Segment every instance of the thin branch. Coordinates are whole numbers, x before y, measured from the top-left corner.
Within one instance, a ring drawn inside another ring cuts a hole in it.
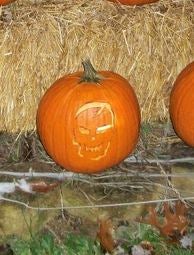
[[[177,178],[190,178],[194,177],[194,173],[181,173],[175,174],[177,173],[170,174],[172,173],[166,173],[165,175],[160,173],[143,173],[136,171],[130,171],[126,167],[125,172],[120,171],[120,173],[115,174],[114,171],[108,171],[108,175],[107,173],[101,173],[100,175],[96,174],[92,175],[81,174],[63,171],[63,172],[56,173],[50,172],[34,172],[31,167],[28,172],[3,171],[0,171],[0,176],[13,176],[23,178],[45,178],[56,179],[60,181],[71,179],[88,183],[91,183],[90,180],[97,180],[109,178],[131,177],[148,178],[166,178],[170,177]],[[144,159],[133,156],[127,158],[124,162],[133,163],[142,163],[140,164],[149,163],[154,163],[158,165],[165,164],[182,163],[186,162],[189,163],[194,162],[194,157],[179,158],[173,159]],[[130,173],[125,173],[127,169]]]
[[[96,180],[110,178],[130,177],[151,178],[164,178],[168,177],[179,178],[190,178],[194,177],[194,173],[187,173],[169,174],[169,173],[164,176],[164,174],[156,173],[142,173],[134,171],[134,174],[133,172],[129,173],[123,172],[116,174],[115,175],[113,171],[108,171],[108,174],[92,175],[79,174],[75,173],[67,172],[54,173],[48,172],[20,172],[4,171],[0,171],[0,176],[12,176],[26,178],[41,178],[41,177],[45,178],[56,179],[60,181],[66,180],[67,179],[84,181],[88,182],[87,179],[92,179]]]
[[[30,167],[29,172],[22,172],[4,171],[0,171],[0,175],[12,176],[26,178],[31,178],[38,177],[38,178],[42,177],[56,179],[60,181],[63,180],[67,179],[71,179],[75,176],[79,176],[79,174],[75,174],[70,172],[62,172],[58,173],[46,172],[33,172],[31,168]]]
[[[194,177],[194,173],[187,173],[169,174],[169,173],[164,176],[165,175],[158,173],[160,174],[150,173],[141,173],[135,172],[133,173],[125,174],[127,173],[111,174],[102,176],[92,177],[95,179],[102,179],[111,178],[128,177],[132,177],[149,178],[164,178],[168,177],[181,178],[190,178]]]
[[[0,201],[4,201],[21,205],[29,209],[43,211],[49,210],[53,210],[72,209],[89,209],[100,208],[119,207],[131,206],[138,205],[142,205],[158,203],[173,201],[177,201],[181,199],[177,198],[168,198],[155,200],[135,202],[124,203],[106,204],[93,205],[77,206],[63,206],[63,208],[61,207],[34,207],[27,204],[23,202],[2,197],[0,197]],[[194,197],[182,197],[182,200],[194,200]]]
[[[184,203],[184,201],[183,201],[180,193],[175,187],[171,181],[171,178],[168,177],[167,174],[164,169],[162,165],[160,163],[158,164],[159,166],[161,171],[164,175],[165,177],[166,175],[167,186],[171,188],[181,201]],[[167,193],[167,190],[166,191]]]
[[[158,163],[162,164],[166,164],[181,163],[193,163],[194,161],[194,157],[174,158],[176,159],[148,159],[138,158],[137,156],[137,158],[134,156],[132,156],[127,158],[123,161],[129,163],[146,163],[144,162],[149,163],[154,163],[158,164]]]

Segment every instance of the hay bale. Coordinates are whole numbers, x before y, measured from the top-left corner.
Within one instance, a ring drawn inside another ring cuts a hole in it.
[[[82,68],[80,63],[85,57],[89,57],[97,69],[108,69],[119,73],[129,80],[137,93],[141,108],[143,121],[168,120],[168,97],[173,81],[180,70],[194,58],[194,29],[194,17],[193,13],[194,5],[192,0],[182,0],[176,1],[162,0],[155,4],[138,7],[119,6],[105,0],[78,1],[59,1],[53,2],[38,0],[20,0],[11,5],[12,19],[9,23],[5,20],[1,22],[0,33],[0,78],[0,120],[0,130],[6,130],[11,132],[31,130],[35,128],[35,119],[38,102],[45,90],[59,77]]]

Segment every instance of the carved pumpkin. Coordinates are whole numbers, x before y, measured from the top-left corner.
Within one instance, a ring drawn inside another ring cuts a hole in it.
[[[140,124],[140,112],[138,102],[135,94],[132,88],[126,79],[115,73],[108,71],[104,71],[96,72],[92,66],[89,60],[83,61],[84,72],[82,71],[67,75],[56,81],[46,92],[39,104],[37,114],[37,131],[44,147],[48,154],[60,165],[66,169],[74,172],[91,173],[102,171],[117,164],[130,154],[135,147],[138,140]]]
[[[170,115],[171,119],[174,129],[177,134],[183,141],[189,145],[194,147],[194,62],[192,62],[184,68],[180,74],[178,76],[174,84],[170,97]]]
[[[115,3],[120,3],[124,5],[141,5],[153,3],[158,1],[160,0],[108,0]]]
[[[6,5],[11,4],[9,3],[16,1],[14,0],[0,0],[0,7],[2,5]]]

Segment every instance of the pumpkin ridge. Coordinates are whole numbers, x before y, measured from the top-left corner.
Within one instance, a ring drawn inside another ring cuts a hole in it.
[[[181,89],[180,93],[179,91],[176,91],[177,96],[178,95],[181,94],[181,97],[177,99],[176,106],[174,102],[173,104],[174,110],[174,116],[178,121],[180,117],[180,114],[181,106],[184,100],[187,93],[187,92],[186,90],[182,91],[182,89],[183,88],[178,88]]]
[[[59,100],[61,96],[60,94],[61,90],[64,94],[63,88],[64,87],[58,84],[57,85],[53,84],[54,86],[49,88],[48,89],[44,96],[40,102],[39,104],[42,105],[44,105],[44,110],[45,108],[46,110],[45,112],[45,109],[43,114],[38,110],[37,115],[38,120],[39,122],[39,118],[38,118],[39,114],[43,115],[43,119],[41,117],[41,121],[43,121],[44,117],[46,119],[48,113],[47,109],[52,102],[52,101],[54,102]],[[53,94],[51,96],[50,89],[50,88],[52,89],[52,93],[53,93],[54,93],[55,97],[53,97]],[[61,79],[60,79],[58,80],[63,80]],[[41,108],[40,106],[39,109]]]
[[[128,127],[130,123],[130,119],[127,113],[127,116],[126,113],[125,108],[123,105],[123,101],[119,100],[118,99],[119,96],[118,91],[116,91],[113,89],[117,86],[111,86],[111,87],[107,85],[106,87],[105,83],[102,87],[106,90],[108,91],[108,96],[106,97],[110,99],[110,94],[112,98],[115,97],[111,100],[114,102],[116,98],[117,102],[116,105],[119,105],[119,109],[120,108],[123,115],[126,115],[125,118],[126,119],[128,123],[127,125]],[[127,96],[126,98],[126,93],[122,93],[122,95],[127,105],[127,103],[128,103],[130,110],[133,116],[133,125],[136,126],[133,130],[138,129],[137,136],[135,137],[133,143],[131,140],[132,147],[131,145],[132,149],[136,143],[135,141],[138,139],[139,134],[139,130],[140,126],[139,123],[140,119],[140,115],[139,113],[139,118],[137,117],[135,111],[136,113],[137,109],[135,110],[133,109],[135,104],[137,104],[137,99],[136,97],[136,102],[134,102],[135,100],[129,102]],[[122,158],[119,156],[118,155],[119,151],[117,149],[116,151],[117,155],[115,155],[114,159],[118,160],[118,158]],[[131,99],[133,99],[133,97],[135,94],[133,93],[133,95],[130,95]],[[131,86],[130,84],[129,90],[131,87],[132,89],[130,92],[133,92],[133,89]],[[128,135],[128,140],[130,140],[130,136],[132,135]],[[123,157],[124,159],[128,154],[124,156]],[[120,143],[120,141],[117,142]],[[119,83],[119,78],[118,81]],[[123,112],[122,110],[123,108]],[[117,137],[119,137],[118,135]],[[116,130],[117,132],[117,129]],[[126,138],[127,140],[127,137]]]
[[[194,95],[193,91],[194,85],[194,62],[192,62],[186,66],[179,74],[176,79],[170,95],[170,103],[169,108],[170,116],[174,130],[179,137],[187,144],[193,147],[194,147],[194,124],[193,120],[194,116],[193,109]]]
[[[175,82],[174,89],[173,89],[171,94],[171,98],[176,98],[176,103],[173,99],[173,101],[174,102],[170,102],[170,110],[173,106],[173,113],[171,113],[175,116],[172,118],[178,120],[172,125],[175,125],[175,128],[178,133],[180,133],[180,124],[177,123],[180,123],[180,119],[182,118],[180,113],[182,105],[183,104],[184,104],[185,97],[187,96],[188,92],[188,91],[192,91],[191,84],[189,83],[190,77],[191,74],[187,72],[187,75],[189,76],[184,77],[181,72],[181,74],[180,74]],[[172,101],[172,99],[170,100],[171,101]],[[184,87],[183,85],[184,83]]]
[[[0,6],[4,6],[10,4],[16,0],[0,0]]]
[[[75,82],[72,86],[71,90],[68,92],[69,93],[65,96],[62,107],[60,104],[61,104],[60,97],[61,99],[64,92],[63,89],[63,84],[57,84],[59,85],[55,87],[55,89],[59,88],[61,88],[57,90],[55,94],[55,98],[51,99],[54,101],[56,107],[52,108],[52,112],[50,114],[50,111],[47,111],[48,107],[43,106],[47,109],[46,110],[43,115],[44,116],[40,118],[42,119],[43,118],[42,122],[44,122],[44,119],[47,119],[49,114],[50,115],[51,115],[53,111],[54,115],[53,114],[52,119],[55,119],[57,114],[58,114],[59,109],[57,108],[63,108],[70,94],[73,93],[74,89],[74,85],[78,86],[80,85]],[[52,126],[50,133],[51,133],[48,138],[47,145],[45,143],[45,139],[44,135],[42,141],[43,143],[47,148],[49,156],[53,153],[49,152],[52,150],[50,148],[55,148],[54,141],[55,136],[54,133],[55,129],[54,128],[56,124],[56,121]],[[47,125],[47,123],[43,124],[39,124],[38,127],[41,127],[41,129],[40,133],[45,133],[45,129]],[[49,102],[48,98],[47,98],[43,103],[45,104],[45,101],[49,104],[50,103],[52,103],[53,102]],[[57,161],[59,161],[56,159],[56,155],[52,155],[53,158]],[[61,77],[61,82],[63,82],[63,80]],[[57,151],[54,149],[53,152]],[[64,83],[66,82],[64,79]],[[49,149],[48,148],[49,145]],[[47,106],[47,103],[46,105]]]
[[[76,84],[76,87],[72,88],[68,93],[65,98],[61,106],[61,102],[59,101],[57,106],[56,107],[55,112],[55,116],[53,116],[53,118],[54,120],[57,114],[58,116],[56,117],[61,118],[62,112],[64,112],[64,107],[65,109],[64,105],[68,102],[69,104],[71,99],[70,97],[73,92],[74,94],[74,89],[78,86],[80,85]],[[55,147],[55,145],[56,145],[54,141],[55,137],[54,133],[55,133],[56,129],[55,131],[56,126],[56,122],[55,122],[52,127],[51,131],[52,135],[50,136],[51,138],[51,145],[52,143],[51,147],[54,148],[53,153],[54,151],[53,158],[55,158],[57,162],[58,160],[56,155],[56,151],[58,154],[58,152]],[[64,139],[64,142],[66,140],[64,136],[61,139],[61,140]],[[66,132],[62,131],[64,132],[60,132],[64,134]],[[59,158],[61,158],[60,154],[59,153]],[[66,142],[63,143],[66,144]],[[64,128],[65,130],[65,127]],[[66,149],[65,150],[66,152]],[[67,161],[68,163],[68,160]]]
[[[103,84],[101,87],[101,92],[104,96],[105,98],[105,102],[106,100],[110,101],[110,93],[108,85],[107,87]],[[114,152],[115,154],[112,158],[113,161],[117,161],[118,157],[118,150],[115,150]],[[116,133],[115,136],[116,134],[118,138],[118,131],[116,127],[115,132]],[[115,118],[115,114],[113,110],[113,114]],[[107,92],[109,93],[106,93]]]
[[[136,122],[139,123],[140,115],[139,107],[137,103],[138,101],[137,97],[134,91],[132,86],[130,84],[127,84],[128,88],[127,87],[123,87],[121,83],[121,81],[118,76],[118,78],[117,82],[113,82],[118,84],[116,85],[119,85],[120,88],[121,86],[124,91],[125,89],[125,93],[123,93],[123,96],[126,101],[127,102],[128,102],[128,98],[126,96],[129,90],[130,90],[130,95],[131,99],[129,103],[131,103],[130,106],[131,109],[133,109],[135,104],[137,106],[136,111],[139,111],[139,117],[136,116],[136,114],[134,114],[135,119],[136,117]],[[115,89],[115,94],[118,98],[119,95],[117,94],[120,92],[116,91],[117,87],[115,86],[111,86],[111,90],[114,91]],[[127,82],[128,83],[128,81],[122,77],[121,76],[122,80],[123,80]],[[104,87],[106,86],[105,84]]]

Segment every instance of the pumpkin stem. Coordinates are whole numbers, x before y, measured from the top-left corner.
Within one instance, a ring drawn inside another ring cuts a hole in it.
[[[82,77],[80,81],[81,82],[90,82],[99,83],[99,82],[103,77],[99,74],[98,73],[94,68],[91,63],[89,59],[85,59],[87,60],[82,61],[83,69],[84,67],[84,72]]]

